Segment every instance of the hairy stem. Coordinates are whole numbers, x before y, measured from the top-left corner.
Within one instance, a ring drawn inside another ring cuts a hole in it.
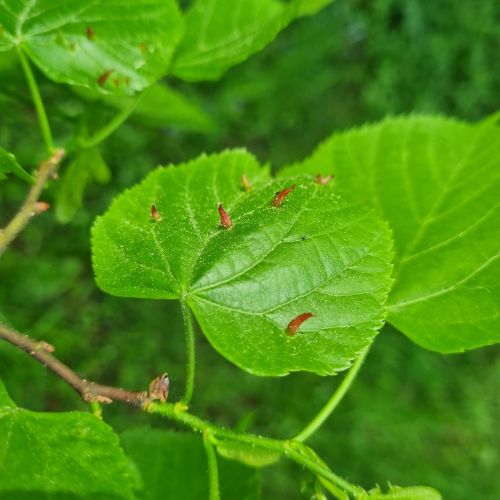
[[[194,328],[192,314],[186,302],[181,300],[181,309],[183,317],[186,340],[187,365],[186,384],[184,394],[180,402],[184,405],[188,406],[192,398],[194,389],[195,369],[195,343]]]
[[[0,338],[9,342],[32,356],[32,357],[45,366],[68,384],[79,394],[85,402],[109,403],[113,400],[118,400],[133,405],[140,406],[149,400],[148,392],[133,392],[118,388],[98,384],[86,380],[77,375],[73,370],[63,363],[52,354],[55,348],[43,341],[36,341],[0,323]]]
[[[59,163],[64,155],[64,150],[58,149],[54,151],[49,159],[41,163],[38,170],[35,183],[31,188],[23,204],[15,216],[11,220],[4,229],[0,230],[0,257],[8,246],[28,223],[30,219],[36,212],[36,204],[48,178],[54,173]]]
[[[337,475],[316,455],[314,451],[302,442],[294,440],[280,440],[247,433],[238,432],[227,428],[220,427],[186,411],[186,406],[182,401],[176,404],[168,403],[156,403],[152,401],[154,397],[152,392],[135,392],[109,386],[102,385],[83,379],[70,368],[57,359],[52,353],[55,349],[51,345],[43,341],[36,341],[0,323],[0,338],[25,351],[75,389],[85,402],[109,403],[115,400],[140,407],[146,412],[163,416],[182,424],[196,432],[202,433],[205,439],[213,438],[248,445],[252,447],[275,452],[292,460],[310,471],[323,480],[338,486],[342,490],[356,497],[364,493],[363,489],[349,482]],[[216,471],[212,462],[210,475],[211,485],[211,498],[218,499],[218,488],[214,484]],[[215,453],[212,442],[210,442],[211,449],[210,453]],[[95,410],[97,405],[92,405]]]
[[[369,350],[367,347],[358,357],[336,390],[325,405],[302,431],[293,438],[297,441],[306,441],[325,421],[331,414],[341,401],[353,382]]]
[[[178,422],[197,432],[208,432],[217,439],[230,440],[237,443],[247,444],[251,447],[273,451],[290,459],[328,481],[338,485],[339,487],[355,496],[364,493],[363,489],[350,483],[334,473],[304,444],[296,441],[286,441],[264,437],[256,435],[238,432],[217,426],[185,411],[183,405],[167,403],[160,404],[156,403],[146,403],[143,408],[150,413],[158,414]]]
[[[210,440],[210,435],[208,431],[203,432],[203,440],[207,458],[208,469],[209,479],[209,500],[220,500],[219,485],[218,468],[216,452],[214,447]]]
[[[54,147],[51,129],[41,95],[34,75],[28,60],[21,47],[18,47],[17,52],[30,90],[31,96],[37,112],[38,120],[48,154],[50,155],[54,153]]]
[[[135,110],[141,99],[141,94],[138,97],[132,100],[128,106],[115,115],[113,119],[99,130],[91,137],[87,139],[83,139],[79,144],[81,148],[91,148],[97,146],[106,139],[120,127],[128,118],[133,112]]]

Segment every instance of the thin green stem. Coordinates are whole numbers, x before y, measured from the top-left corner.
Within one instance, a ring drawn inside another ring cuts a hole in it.
[[[92,413],[99,418],[103,419],[102,418],[102,407],[100,403],[96,401],[90,401],[89,405]]]
[[[49,178],[56,170],[65,153],[64,150],[55,149],[50,158],[42,162],[39,166],[34,185],[31,188],[25,200],[18,211],[6,226],[0,230],[0,257],[10,244],[24,228],[32,218],[33,215],[37,213],[37,203],[46,183]]]
[[[97,146],[106,139],[120,127],[128,118],[133,112],[135,110],[141,99],[141,94],[136,98],[131,100],[130,104],[118,113],[115,116],[111,121],[95,133],[94,135],[87,139],[82,139],[79,144],[80,147],[85,148],[91,148]]]
[[[326,496],[323,491],[320,481],[316,477],[316,479],[314,483],[314,487],[315,491],[314,500],[328,500]]]
[[[187,407],[192,399],[194,389],[195,369],[195,341],[193,319],[189,307],[185,301],[181,300],[180,303],[183,317],[186,342],[187,363],[186,364],[186,384],[184,394],[180,402]]]
[[[37,113],[39,123],[44,140],[48,155],[52,155],[54,151],[54,147],[52,135],[49,122],[37,82],[31,68],[30,64],[21,47],[17,47],[17,52],[24,72]]]
[[[173,404],[169,403],[147,403],[144,407],[149,413],[158,414],[181,423],[195,431],[203,433],[207,432],[216,439],[223,439],[245,444],[258,448],[276,452],[289,458],[312,472],[328,481],[338,485],[339,487],[355,496],[362,494],[364,490],[359,487],[348,482],[331,471],[305,444],[295,441],[284,441],[251,434],[237,432],[226,428],[219,427],[185,411],[182,403]]]
[[[339,386],[325,405],[302,431],[293,438],[297,441],[304,442],[320,427],[331,414],[338,405],[352,384],[356,376],[359,371],[368,352],[369,348],[366,348],[356,360]]]
[[[218,468],[216,452],[214,447],[210,440],[210,435],[208,431],[203,432],[203,440],[207,458],[209,478],[209,500],[220,500],[219,485]]]

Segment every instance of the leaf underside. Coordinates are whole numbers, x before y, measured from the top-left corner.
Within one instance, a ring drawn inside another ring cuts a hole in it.
[[[334,135],[320,146],[312,156],[302,163],[284,169],[280,175],[334,173],[336,183],[340,191],[376,209],[379,215],[390,223],[395,238],[395,284],[389,298],[388,321],[422,347],[445,353],[461,351],[500,342],[500,264],[499,259],[500,233],[500,129],[494,120],[472,125],[445,118],[420,116],[386,119],[381,123]]]
[[[117,296],[185,300],[194,312],[204,334],[221,354],[245,370],[258,375],[284,375],[291,371],[305,370],[328,375],[347,368],[352,360],[370,343],[384,319],[383,305],[390,285],[390,236],[386,227],[371,211],[343,201],[332,190],[303,178],[274,181],[249,153],[237,150],[211,156],[202,156],[185,165],[154,170],[143,182],[116,198],[108,212],[97,219],[92,232],[93,260],[97,283],[104,290]],[[315,315],[305,322],[294,337],[287,334],[287,324],[304,311]],[[270,206],[275,193],[294,183],[298,185],[279,208]],[[217,203],[222,202],[233,221],[233,228],[226,230],[220,227]],[[252,186],[249,194],[241,188],[241,179],[244,173]],[[151,218],[151,205],[157,208],[161,221]]]

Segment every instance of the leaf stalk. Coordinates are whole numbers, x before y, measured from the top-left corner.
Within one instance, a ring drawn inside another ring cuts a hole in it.
[[[47,152],[51,156],[54,152],[54,147],[52,134],[49,121],[47,115],[39,89],[39,88],[29,62],[22,48],[18,46],[17,51],[30,91],[31,95],[37,114],[39,124],[45,144]]]
[[[184,328],[186,340],[186,355],[187,359],[186,368],[186,384],[184,394],[180,402],[185,408],[187,408],[192,398],[194,389],[195,373],[195,343],[194,328],[192,314],[189,307],[185,301],[181,299],[180,303],[184,324]]]
[[[294,437],[294,440],[301,442],[305,441],[314,434],[329,417],[342,400],[355,379],[369,351],[369,346],[361,352],[361,353],[351,367],[341,383],[330,398],[325,405],[302,431]]]

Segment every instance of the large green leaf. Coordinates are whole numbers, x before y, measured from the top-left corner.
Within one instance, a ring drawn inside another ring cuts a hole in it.
[[[90,413],[75,412],[61,413],[38,413],[19,408],[11,401],[0,380],[0,498],[13,499],[69,498],[74,499],[134,499],[132,490],[135,485],[135,479],[129,461],[120,447],[118,437],[109,426]]]
[[[297,13],[297,0],[287,4],[277,0],[213,0],[196,0],[186,15],[186,33],[175,56],[172,73],[187,81],[213,80],[218,78],[230,67],[243,61],[272,41],[280,31],[290,23]]]
[[[147,428],[139,428],[125,432],[120,436],[126,452],[136,461],[143,478],[144,487],[139,497],[144,500],[161,500],[168,498],[179,500],[205,500],[209,498],[208,485],[207,461],[201,437],[193,434],[184,433],[168,432]],[[221,500],[258,500],[260,496],[260,484],[257,472],[252,469],[230,461],[218,458]]]
[[[30,183],[34,183],[34,178],[20,166],[17,160],[13,154],[0,147],[0,181],[6,178],[5,174],[10,173],[14,174],[20,178]]]
[[[229,151],[218,155],[204,156],[178,168],[171,167],[156,169],[140,184],[116,198],[108,212],[97,220],[93,229],[93,259],[97,282],[103,290],[118,296],[186,300],[210,342],[224,356],[242,368],[259,375],[283,375],[296,370],[306,370],[329,375],[346,367],[371,341],[384,319],[383,306],[389,286],[391,244],[387,229],[370,210],[345,202],[330,190],[307,179],[272,180],[251,155],[243,151]],[[287,324],[304,311],[314,313],[295,336],[287,335]],[[280,208],[271,207],[271,201],[277,192],[294,183],[298,184]],[[219,225],[217,202],[223,203],[234,222],[232,229],[226,230]],[[248,194],[241,188],[242,174],[247,176],[252,187]],[[152,204],[157,207],[161,221],[153,220],[150,212]]]
[[[499,257],[500,235],[500,130],[494,119],[475,125],[437,117],[414,116],[403,118],[391,118],[377,124],[334,135],[319,147],[313,155],[303,163],[284,169],[282,175],[302,173],[335,173],[335,183],[340,190],[375,208],[380,216],[390,221],[396,243],[395,284],[389,299],[389,321],[422,347],[442,352],[455,352],[500,342],[500,268]]]
[[[0,21],[3,31],[0,44],[0,50],[10,49],[17,45],[21,47],[48,77],[58,82],[82,85],[105,92],[130,93],[140,90],[157,80],[166,73],[174,50],[181,37],[182,27],[182,17],[174,0],[137,0],[130,2],[115,0],[5,0],[0,3]]]

